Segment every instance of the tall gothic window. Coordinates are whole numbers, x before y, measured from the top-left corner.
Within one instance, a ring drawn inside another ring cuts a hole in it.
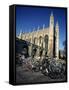
[[[37,44],[37,38],[35,36],[34,40],[34,44]]]
[[[42,36],[40,36],[39,39],[39,43],[41,46],[42,47],[43,47]]]
[[[40,36],[39,39],[39,44],[43,43],[42,42],[42,36]]]
[[[45,50],[47,54],[48,52],[48,35],[45,35]]]

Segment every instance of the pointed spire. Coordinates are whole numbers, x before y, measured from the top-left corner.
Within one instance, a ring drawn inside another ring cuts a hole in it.
[[[43,31],[45,27],[45,24],[43,24]]]
[[[58,20],[56,23],[56,26],[60,26],[58,24]]]
[[[26,32],[22,31],[23,34]]]
[[[59,25],[57,20],[55,28],[57,32],[58,30],[59,32]]]
[[[21,40],[22,38],[22,30],[20,30],[20,34],[19,35]]]
[[[22,33],[22,28],[20,31],[20,36]]]
[[[24,32],[23,28],[22,30],[21,28],[20,33],[23,34]]]
[[[39,25],[37,29],[38,31],[39,29]]]
[[[54,19],[53,12],[51,12],[50,19],[50,26],[54,26]]]
[[[56,27],[59,27],[58,20],[56,23]]]
[[[53,12],[51,12],[51,16],[53,16]]]

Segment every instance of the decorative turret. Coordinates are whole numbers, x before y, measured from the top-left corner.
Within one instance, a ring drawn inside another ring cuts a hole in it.
[[[39,29],[39,25],[37,29],[38,31]]]
[[[45,27],[45,24],[43,24],[43,31]]]
[[[53,12],[51,12],[50,21],[50,27],[53,26],[54,26],[54,19]]]
[[[51,57],[53,57],[54,49],[54,19],[53,12],[51,12],[50,18],[49,31],[49,40],[48,44],[49,42],[48,47],[48,55]]]
[[[19,38],[22,39],[22,30],[20,30]]]
[[[56,30],[59,30],[59,27],[58,22],[57,20],[56,26]]]
[[[55,29],[56,34],[55,32],[56,40],[56,44],[55,51],[56,49],[55,55],[56,53],[56,58],[59,58],[59,25],[57,21]]]

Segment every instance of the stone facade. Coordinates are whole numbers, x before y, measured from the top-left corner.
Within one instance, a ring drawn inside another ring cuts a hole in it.
[[[38,30],[27,33],[22,33],[21,31],[18,37],[18,38],[26,41],[31,43],[28,47],[29,49],[28,50],[30,57],[32,54],[32,48],[33,50],[32,46],[33,44],[39,47],[37,48],[36,49],[36,56],[39,56],[40,50],[41,48],[42,52],[42,56],[48,55],[50,57],[55,57],[55,55],[58,59],[59,57],[59,26],[57,21],[56,26],[54,26],[54,18],[53,13],[51,13],[50,18],[49,27],[47,28],[45,28],[44,24],[42,29],[39,29],[39,26],[38,29]]]

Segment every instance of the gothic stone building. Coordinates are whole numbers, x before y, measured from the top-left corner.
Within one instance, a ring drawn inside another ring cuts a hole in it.
[[[34,55],[38,56],[41,54],[39,54],[42,50],[42,55],[43,57],[46,53],[49,57],[54,57],[59,58],[59,26],[57,21],[56,23],[56,27],[54,24],[54,17],[52,12],[50,16],[49,27],[45,28],[43,24],[43,28],[40,30],[38,26],[38,30],[27,33],[20,33],[18,36],[18,38],[26,41],[30,43],[29,47],[28,45],[28,50],[30,57],[32,55],[33,47],[31,46],[35,45],[36,47],[35,46],[36,50],[36,54]]]

